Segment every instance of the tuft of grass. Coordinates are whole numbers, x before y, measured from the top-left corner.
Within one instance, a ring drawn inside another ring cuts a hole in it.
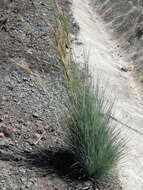
[[[120,132],[112,124],[111,117],[114,103],[107,102],[105,94],[105,89],[101,89],[100,80],[97,81],[95,86],[91,78],[89,78],[89,72],[86,66],[81,80],[81,78],[78,72],[72,75],[73,87],[72,91],[74,95],[69,95],[69,102],[66,107],[67,108],[65,113],[66,123],[67,128],[65,141],[67,145],[69,150],[76,156],[78,163],[76,164],[80,163],[87,177],[96,177],[96,179],[102,179],[112,174],[113,169],[116,168],[118,162],[124,154],[124,145],[123,141],[120,137]]]
[[[55,0],[53,0],[55,12],[59,14],[58,20],[56,19],[57,26],[55,30],[52,26],[51,31],[53,34],[56,48],[59,59],[64,69],[67,78],[69,82],[69,86],[72,92],[68,94],[69,100],[66,105],[65,119],[66,125],[66,135],[65,142],[69,150],[74,154],[77,159],[77,163],[73,166],[80,164],[87,177],[96,177],[96,179],[102,179],[112,174],[113,169],[116,168],[118,162],[124,154],[124,149],[125,145],[122,140],[120,136],[120,132],[112,124],[111,118],[113,109],[114,101],[112,102],[107,101],[104,87],[102,90],[100,83],[102,79],[98,79],[95,86],[91,77],[89,77],[88,61],[86,58],[82,66],[82,75],[81,73],[80,64],[79,66],[74,57],[74,52],[72,51],[70,38],[68,33],[66,19],[59,8]],[[69,50],[67,51],[65,47],[68,43]]]

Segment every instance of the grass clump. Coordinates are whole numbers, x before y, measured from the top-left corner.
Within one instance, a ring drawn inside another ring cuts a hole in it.
[[[124,153],[124,144],[120,136],[120,132],[112,126],[111,117],[114,101],[111,103],[106,100],[105,91],[100,84],[100,80],[97,81],[95,86],[91,77],[89,77],[88,60],[84,59],[84,63],[82,66],[82,74],[80,67],[74,58],[74,52],[72,51],[70,38],[68,32],[66,19],[63,14],[61,10],[55,0],[53,0],[55,12],[60,16],[56,17],[56,23],[58,23],[55,30],[51,25],[51,30],[53,34],[55,42],[55,46],[62,66],[63,66],[69,86],[71,90],[68,96],[69,98],[66,104],[66,110],[65,114],[66,122],[66,135],[65,142],[67,145],[69,150],[76,156],[77,162],[74,166],[80,163],[84,172],[87,177],[96,177],[96,179],[102,179],[105,177],[110,175],[112,171],[116,166],[118,162],[122,157]],[[65,48],[68,43],[68,50]]]
[[[92,79],[88,77],[89,73],[88,68],[89,67],[85,66],[83,75],[81,80],[80,74],[77,72],[72,74],[73,87],[72,90],[73,95],[69,95],[69,103],[67,106],[66,119],[67,117],[66,123],[67,125],[66,142],[70,150],[76,157],[80,164],[81,164],[86,176],[91,177],[96,177],[96,179],[102,179],[107,176],[111,174],[112,169],[116,167],[118,161],[123,155],[124,149],[124,145],[122,141],[119,136],[120,132],[118,131],[112,126],[111,117],[113,107],[113,103],[109,103],[106,99],[105,94],[105,90],[101,88],[100,83],[100,79],[94,86]]]

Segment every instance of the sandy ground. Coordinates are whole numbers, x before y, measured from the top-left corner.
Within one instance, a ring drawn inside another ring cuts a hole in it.
[[[123,189],[126,190],[133,190],[131,189],[142,190],[143,188],[143,127],[142,122],[143,124],[143,102],[142,102],[139,94],[135,90],[136,84],[133,79],[132,75],[134,71],[124,72],[119,68],[129,66],[131,64],[124,61],[124,57],[121,56],[120,45],[113,41],[112,42],[112,37],[104,27],[101,22],[99,17],[94,12],[93,14],[92,8],[87,0],[73,0],[73,13],[76,20],[80,27],[80,32],[78,38],[79,42],[83,42],[83,46],[79,46],[80,43],[76,43],[74,46],[78,61],[82,61],[83,57],[83,48],[85,51],[89,51],[90,58],[89,63],[92,75],[96,83],[97,76],[100,72],[104,86],[108,79],[109,83],[107,95],[109,99],[113,99],[114,97],[118,97],[118,101],[116,105],[116,109],[114,117],[114,120],[117,125],[115,126],[121,129],[121,134],[124,139],[128,141],[127,146],[126,155],[122,163],[119,163],[119,174]]]

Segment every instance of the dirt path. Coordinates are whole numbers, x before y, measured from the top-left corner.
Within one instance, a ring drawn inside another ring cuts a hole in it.
[[[111,37],[103,26],[99,19],[97,15],[93,14],[92,9],[89,5],[88,0],[73,0],[73,10],[74,16],[76,20],[80,27],[80,32],[78,38],[79,42],[83,42],[83,46],[79,46],[78,42],[74,46],[77,57],[81,61],[83,57],[83,53],[82,48],[89,50],[90,54],[90,60],[89,62],[92,74],[96,82],[97,73],[101,73],[103,81],[103,86],[108,78],[109,82],[109,92],[112,88],[112,94],[109,94],[109,97],[112,98],[118,95],[118,102],[116,106],[116,111],[114,116],[114,120],[119,128],[121,129],[122,137],[128,140],[126,156],[124,162],[119,164],[119,173],[121,182],[124,190],[133,190],[131,189],[142,190],[143,188],[143,127],[142,122],[143,124],[143,103],[140,98],[135,89],[136,85],[133,79],[132,74],[133,71],[129,72],[125,72],[121,71],[120,67],[125,67],[131,64],[124,61],[124,58],[121,58],[119,48],[120,44],[117,44],[111,40]]]

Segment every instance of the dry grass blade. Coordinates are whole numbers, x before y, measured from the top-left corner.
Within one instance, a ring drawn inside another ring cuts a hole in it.
[[[34,72],[32,72],[32,71],[28,66],[28,65],[25,60],[21,59],[23,60],[16,60],[12,59],[11,61],[12,63],[17,65],[21,67],[22,68],[31,75],[35,77],[33,78],[37,78],[36,79],[39,83],[41,87],[42,87],[45,92],[49,91],[48,90],[46,86],[38,73]]]
[[[37,145],[44,135],[45,135],[46,131],[44,131],[34,144]]]
[[[70,75],[68,65],[69,67],[69,64],[66,58],[67,58],[67,53],[66,49],[67,43],[69,47],[72,45],[69,45],[70,39],[69,41],[68,35],[67,35],[65,30],[64,29],[62,21],[60,24],[63,27],[60,27],[58,33],[57,32],[54,28],[48,21],[46,17],[41,16],[41,17],[46,24],[50,27],[50,30],[53,35],[53,39],[55,43],[55,49],[57,53],[58,57],[59,55],[60,62],[62,66],[67,79],[68,79],[69,82],[72,88],[72,83]]]

